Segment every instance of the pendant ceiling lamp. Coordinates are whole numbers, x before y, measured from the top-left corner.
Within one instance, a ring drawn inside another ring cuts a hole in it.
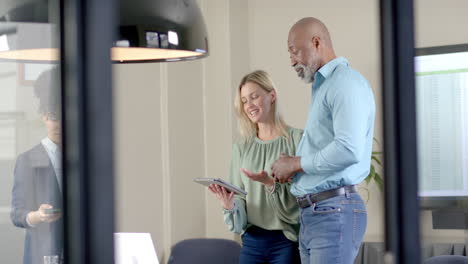
[[[187,60],[201,58],[208,55],[208,43],[205,25],[199,8],[195,0],[120,0],[118,33],[111,51],[112,62],[118,63],[157,62]],[[57,27],[59,19],[53,15],[59,14],[58,10],[53,10],[58,1],[50,0],[18,0],[11,3],[7,10],[0,10],[0,60],[15,61],[44,62],[51,62],[59,60],[58,32]]]

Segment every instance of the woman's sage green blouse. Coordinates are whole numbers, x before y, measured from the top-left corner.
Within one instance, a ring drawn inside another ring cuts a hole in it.
[[[287,128],[288,138],[281,136],[272,140],[264,141],[256,137],[248,143],[234,143],[232,150],[232,156],[229,181],[233,184],[248,192],[245,198],[235,195],[234,208],[231,210],[223,210],[225,222],[231,231],[238,234],[243,234],[247,228],[253,225],[269,230],[282,230],[285,236],[290,240],[297,241],[299,226],[299,210],[295,198],[290,192],[290,183],[283,184],[275,183],[274,187],[270,189],[259,182],[250,180],[247,176],[240,171],[240,167],[253,172],[260,172],[265,169],[269,176],[271,172],[270,168],[272,164],[280,155],[283,152],[288,155],[295,155],[296,149],[302,135],[302,130],[294,128]]]

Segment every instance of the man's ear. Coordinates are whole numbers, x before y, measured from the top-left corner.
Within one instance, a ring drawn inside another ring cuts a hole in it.
[[[316,36],[312,37],[312,41],[311,39],[313,47],[317,49],[320,45],[321,44],[321,40],[320,37]]]

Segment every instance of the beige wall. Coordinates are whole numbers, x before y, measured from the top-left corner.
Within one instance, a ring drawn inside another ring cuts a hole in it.
[[[117,196],[116,220],[118,232],[148,232],[152,235],[158,255],[162,259],[167,259],[167,254],[174,243],[186,238],[206,236],[204,189],[192,183],[192,179],[205,174],[205,152],[202,80],[202,61],[192,61],[183,63],[118,65],[114,65],[115,91],[115,104]],[[180,79],[180,75],[186,76]]]
[[[163,190],[162,177],[163,173],[161,136],[162,132],[161,111],[159,105],[161,101],[160,64],[131,64],[127,65],[114,65],[115,98],[114,102],[115,114],[116,160],[116,202],[117,206],[116,210],[117,232],[151,232],[159,256],[162,252],[163,241],[158,238],[164,237],[164,222],[162,217],[163,209]]]
[[[468,25],[468,18],[467,14],[468,8],[468,2],[464,0],[446,0],[442,1],[436,0],[415,0],[415,39],[416,47],[425,47],[468,43],[468,34],[466,34],[466,29]]]
[[[305,16],[315,16],[323,20],[329,27],[337,55],[347,57],[350,64],[367,78],[374,90],[377,106],[375,137],[382,143],[382,119],[378,1],[372,0],[345,1],[333,0],[318,3],[306,0],[291,1],[273,0],[198,0],[206,20],[209,36],[210,56],[202,60],[188,62],[153,64],[115,65],[116,138],[117,152],[116,160],[117,184],[117,223],[119,231],[132,232],[151,232],[160,258],[166,259],[172,245],[182,239],[192,237],[214,237],[237,238],[226,230],[220,211],[220,206],[213,196],[191,181],[196,177],[217,177],[226,178],[229,165],[231,144],[236,137],[236,122],[232,107],[233,93],[239,80],[246,73],[255,69],[263,69],[269,72],[277,85],[281,107],[287,122],[293,126],[302,128],[305,122],[310,95],[308,86],[302,83],[290,67],[286,43],[287,33],[291,25],[298,19]],[[422,46],[468,43],[468,34],[455,34],[452,32],[464,32],[468,21],[463,11],[468,9],[468,3],[461,0],[440,1],[426,0],[416,2],[417,27],[416,44]],[[368,226],[365,237],[365,241],[383,241],[383,210],[382,195],[372,183],[368,188],[371,194],[367,207],[369,212]],[[433,237],[462,239],[463,235],[461,231],[446,232],[432,231],[429,213],[423,212],[423,233]],[[364,183],[360,188],[363,196],[367,197]],[[381,150],[381,146],[375,144],[374,149]]]
[[[221,178],[227,179],[226,173],[228,170],[231,151],[231,144],[233,136],[234,121],[232,100],[233,96],[231,87],[233,82],[232,73],[235,59],[232,55],[232,36],[230,28],[233,24],[231,23],[230,2],[236,1],[226,1],[201,1],[201,7],[205,15],[206,22],[208,29],[208,33],[210,37],[210,56],[203,62],[205,83],[204,90],[204,98],[206,125],[205,129],[206,143],[206,150],[205,155],[206,161],[206,177]],[[219,203],[210,193],[206,192],[206,223],[207,237],[218,237],[233,238],[234,236],[226,230],[223,220],[220,213],[220,207]]]

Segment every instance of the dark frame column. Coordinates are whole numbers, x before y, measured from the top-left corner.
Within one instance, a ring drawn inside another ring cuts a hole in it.
[[[411,264],[420,263],[419,208],[418,199],[418,184],[416,126],[415,78],[414,67],[414,23],[413,0],[380,0],[380,6],[382,61],[383,95],[384,111],[385,191],[385,233],[387,257],[392,258],[395,263],[406,263]]]
[[[63,150],[65,211],[65,263],[78,263],[82,264],[99,263],[114,263],[114,246],[113,242],[114,222],[113,130],[112,87],[112,73],[110,53],[116,30],[116,0],[60,0],[61,20],[60,18],[62,81],[63,91],[62,95],[64,142]]]

